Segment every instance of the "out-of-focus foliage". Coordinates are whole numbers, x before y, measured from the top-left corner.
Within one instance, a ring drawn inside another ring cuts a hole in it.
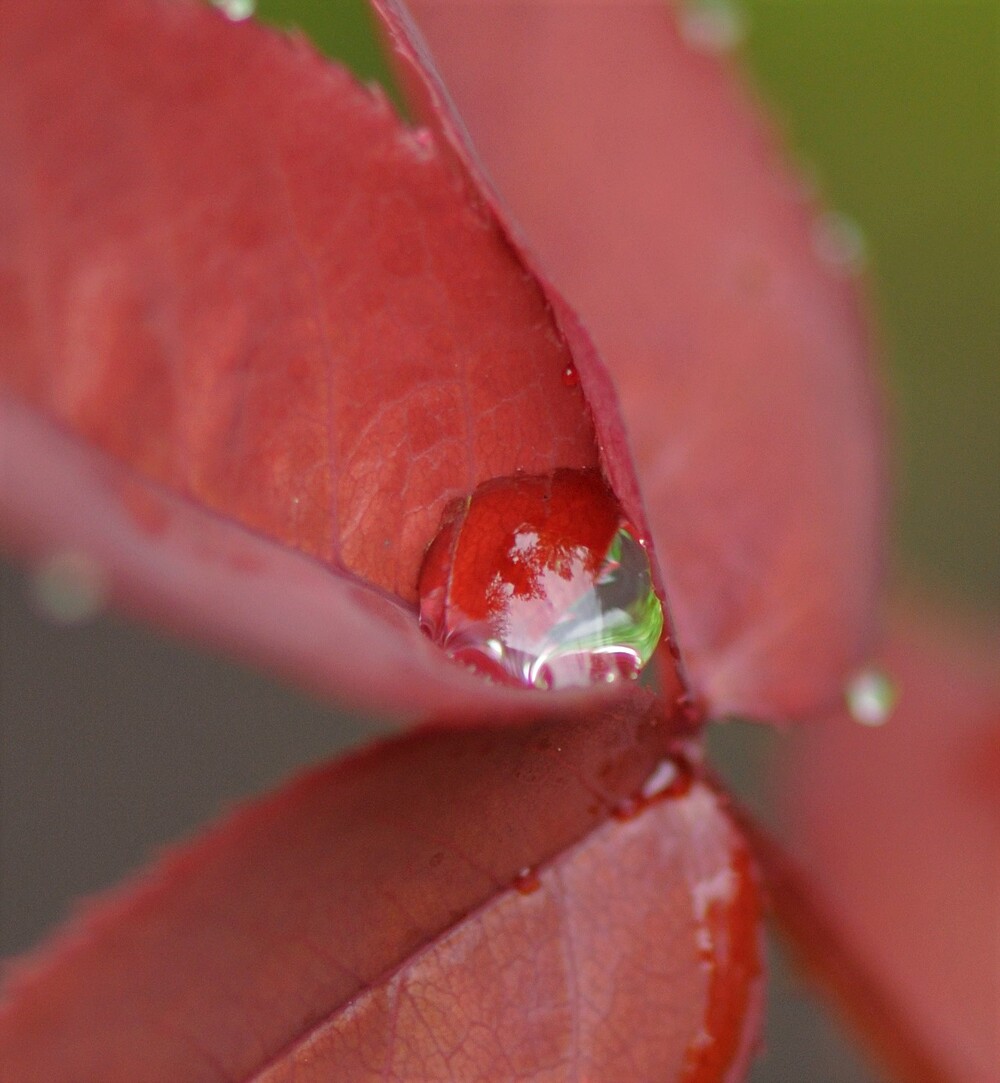
[[[995,196],[1000,167],[1000,8],[990,0],[889,0],[873,4],[865,0],[751,0],[749,55],[759,82],[805,160],[814,163],[822,188],[835,206],[858,221],[866,237],[895,407],[900,535],[905,561],[923,580],[957,586],[982,605],[1000,603],[1000,568],[995,541],[1000,530],[1000,428],[995,421],[1000,394],[1000,271],[1000,205]]]

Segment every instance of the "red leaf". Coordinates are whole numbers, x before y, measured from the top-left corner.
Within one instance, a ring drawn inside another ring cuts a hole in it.
[[[572,358],[540,289],[512,251],[494,215],[440,155],[428,133],[404,130],[378,91],[364,90],[305,46],[252,25],[233,25],[199,3],[92,0],[75,4],[4,5],[0,33],[0,336],[0,404],[5,422],[0,498],[8,535],[34,551],[84,543],[104,562],[130,552],[129,572],[109,567],[116,596],[229,645],[246,646],[312,682],[368,699],[375,708],[454,709],[491,697],[417,644],[412,614],[419,563],[447,502],[490,477],[597,464],[594,434],[582,393],[561,379]],[[267,565],[264,576],[235,575],[231,560],[195,554],[207,534]],[[287,580],[290,593],[314,588],[329,614],[295,631],[294,607],[275,600]],[[38,479],[43,468],[54,482],[61,471],[83,487],[59,515]],[[248,536],[239,538],[234,523],[326,565],[330,582]],[[152,521],[168,543],[142,540]],[[85,447],[97,448],[128,469],[94,458]]]
[[[882,458],[866,340],[853,285],[823,263],[816,249],[816,213],[779,159],[773,141],[723,65],[686,44],[678,27],[679,4],[488,4],[413,0],[412,7],[477,149],[543,266],[591,328],[619,391],[680,642],[691,675],[715,712],[785,717],[829,704],[867,647],[879,569]],[[393,0],[383,0],[409,85],[420,50]]]
[[[25,405],[0,395],[0,482],[7,539],[28,553],[84,553],[102,570],[110,596],[119,606],[181,633],[197,635],[252,661],[272,665],[306,686],[353,701],[370,714],[389,711],[395,720],[415,720],[436,709],[442,720],[465,724],[517,719],[538,708],[534,695],[487,684],[447,660],[418,630],[416,616],[359,583],[256,534],[142,478],[128,467],[56,430]],[[571,713],[585,697],[579,693],[560,693],[560,703]]]
[[[14,973],[0,1020],[0,1076],[24,1083],[81,1080],[337,1079],[480,1079],[501,1081],[546,1070],[565,1080],[736,1080],[746,1061],[759,1012],[757,891],[739,835],[705,782],[673,787],[657,764],[669,749],[669,729],[638,689],[625,709],[561,725],[548,718],[528,727],[460,733],[422,732],[313,773],[173,856],[132,893],[112,898],[77,922],[55,946]],[[609,819],[607,812],[646,780],[662,792],[630,819]]]
[[[898,708],[883,727],[872,730],[843,719],[803,729],[792,744],[786,766],[786,815],[792,851],[799,860],[804,888],[787,901],[788,919],[806,958],[831,984],[903,1080],[979,1083],[995,1080],[1000,1057],[998,1018],[997,918],[1000,901],[1000,684],[996,664],[1000,640],[916,611],[901,623],[884,665],[902,690]]]

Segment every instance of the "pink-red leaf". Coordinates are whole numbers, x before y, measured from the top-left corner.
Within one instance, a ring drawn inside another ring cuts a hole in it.
[[[412,0],[411,7],[477,150],[543,267],[590,327],[618,387],[681,646],[690,672],[714,710],[771,717],[806,713],[833,702],[845,674],[866,650],[880,567],[881,452],[866,337],[852,282],[825,263],[816,247],[817,213],[785,168],[770,136],[722,63],[684,42],[680,3],[538,4],[467,0]],[[422,55],[398,3],[383,5],[411,86]],[[425,89],[417,88],[417,107],[429,101]]]
[[[456,682],[403,625],[413,611],[418,565],[446,503],[489,477],[597,464],[598,453],[585,399],[561,379],[572,358],[541,289],[511,249],[494,214],[424,132],[404,129],[379,92],[362,88],[303,44],[249,24],[233,25],[202,4],[181,0],[89,0],[74,4],[4,4],[0,17],[0,387],[3,414],[17,418],[4,434],[3,509],[7,535],[36,552],[84,539],[101,561],[130,546],[129,579],[109,567],[116,596],[144,596],[161,617],[231,645],[240,639],[315,683],[357,695],[360,669],[373,707],[457,707],[443,691]],[[235,544],[267,554],[268,581],[242,576],[241,633],[225,607],[234,587],[231,567],[190,561],[200,534],[226,533],[233,523],[321,563],[335,582],[320,587],[340,649],[321,632],[323,658],[302,633],[280,632],[268,614],[289,559],[250,538]],[[171,542],[172,573],[166,577],[155,545],[142,545],[126,522],[132,509],[152,505]],[[86,485],[59,518],[38,481],[39,460]],[[411,651],[420,658],[403,688],[398,659]],[[206,588],[197,605],[177,585],[185,578]]]
[[[195,635],[251,661],[269,665],[308,688],[358,703],[371,715],[387,713],[396,721],[415,720],[434,710],[456,723],[514,718],[533,709],[532,696],[493,686],[449,663],[419,631],[414,615],[358,582],[244,528],[148,481],[128,466],[55,429],[27,405],[0,395],[0,488],[4,509],[3,537],[23,552],[40,555],[81,554],[91,561],[97,583],[118,606],[182,634]],[[582,697],[565,695],[565,710],[571,711]]]
[[[132,892],[109,899],[76,922],[48,951],[21,964],[10,978],[0,1016],[0,1078],[32,1081],[283,1080],[550,1080],[736,1080],[745,1064],[759,1012],[757,893],[744,844],[710,787],[669,773],[669,728],[640,691],[626,709],[566,723],[461,733],[421,732],[307,776],[171,857]],[[607,815],[645,782],[656,791],[630,819]]]
[[[922,1083],[995,1081],[1000,1063],[1000,962],[997,952],[1000,908],[1000,685],[997,667],[999,640],[917,609],[901,621],[883,663],[901,691],[899,705],[885,725],[873,731],[843,718],[802,730],[790,746],[785,776],[787,840],[800,866],[801,881],[783,906],[804,956],[828,981],[902,1079]]]

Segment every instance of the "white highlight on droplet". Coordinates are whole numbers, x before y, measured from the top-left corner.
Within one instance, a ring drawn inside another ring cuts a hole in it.
[[[832,211],[819,215],[813,226],[812,241],[815,252],[823,262],[839,273],[850,275],[856,274],[863,270],[867,263],[867,244],[860,226],[847,215]]]
[[[744,12],[730,0],[689,0],[680,10],[678,18],[681,35],[688,45],[697,50],[712,54],[725,54],[733,51],[744,41],[747,30],[747,18]]]
[[[211,0],[212,5],[222,12],[230,20],[236,22],[244,21],[253,16],[256,6],[256,0]]]
[[[64,551],[51,555],[36,568],[32,581],[33,594],[36,605],[42,614],[58,624],[73,625],[88,621],[102,611],[105,606],[108,592],[108,583],[106,573],[93,558],[77,551]]]
[[[859,673],[849,681],[845,689],[845,699],[849,713],[852,719],[860,724],[871,727],[877,727],[886,723],[891,715],[898,698],[898,691],[895,684],[885,672],[875,668],[867,668]]]
[[[678,779],[679,771],[676,762],[669,758],[660,761],[642,785],[640,793],[646,800],[654,798],[665,791]]]

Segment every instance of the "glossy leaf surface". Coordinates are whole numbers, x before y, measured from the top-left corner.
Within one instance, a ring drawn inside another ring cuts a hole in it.
[[[661,785],[671,730],[639,690],[626,709],[578,721],[462,733],[421,732],[313,773],[173,855],[129,893],[109,898],[81,918],[46,951],[15,969],[0,1016],[0,1076],[27,1083],[78,1080],[356,1080],[567,1080],[626,1078],[633,1081],[736,1079],[746,1061],[759,1014],[757,894],[745,847],[712,789],[697,779],[684,786]],[[624,819],[608,815],[645,784],[647,796]]]
[[[995,631],[987,636],[919,609],[900,622],[896,638],[885,658],[885,668],[901,690],[895,714],[881,727],[873,730],[844,718],[803,729],[792,743],[786,766],[786,821],[793,855],[798,858],[808,896],[821,921],[818,934],[808,920],[800,927],[801,952],[828,979],[873,1043],[904,1080],[982,1083],[995,1079],[1000,1057],[1000,974],[997,951],[1000,898],[1000,688],[996,665],[1000,644]]]
[[[618,388],[679,640],[691,675],[715,712],[771,717],[805,714],[831,704],[867,645],[880,565],[881,453],[866,334],[848,269],[823,262],[817,211],[785,167],[769,133],[723,63],[683,40],[681,7],[659,2],[592,4],[413,0],[410,6],[477,151],[539,262],[591,330]],[[388,20],[398,41],[408,36],[400,5],[387,0]]]
[[[175,541],[172,574],[166,576],[154,549],[134,545],[129,581],[112,592],[226,644],[235,642],[225,601],[232,568],[185,567],[198,535],[238,525],[326,566],[332,581],[320,589],[333,626],[369,626],[354,649],[322,652],[303,635],[286,632],[272,651],[274,592],[243,576],[242,634],[255,652],[319,686],[354,694],[363,682],[373,708],[401,709],[398,657],[412,652],[432,680],[426,686],[411,665],[405,697],[414,710],[462,706],[441,689],[473,686],[416,645],[414,607],[418,564],[446,503],[489,477],[597,464],[594,434],[583,394],[562,379],[573,359],[538,285],[516,257],[493,213],[437,150],[429,133],[404,129],[379,93],[361,87],[302,43],[248,23],[236,25],[199,3],[93,0],[77,4],[3,5],[0,13],[0,287],[0,394],[18,432],[31,428],[31,449],[12,428],[4,433],[3,502],[6,535],[36,554],[89,536],[100,560],[122,543],[112,524],[147,503]],[[39,457],[78,476],[102,473],[101,482],[53,517],[35,480]],[[211,588],[192,606],[178,583],[197,578]],[[278,590],[285,554],[267,558]],[[114,463],[100,467],[85,448],[102,450]],[[385,642],[384,661],[367,644]]]

